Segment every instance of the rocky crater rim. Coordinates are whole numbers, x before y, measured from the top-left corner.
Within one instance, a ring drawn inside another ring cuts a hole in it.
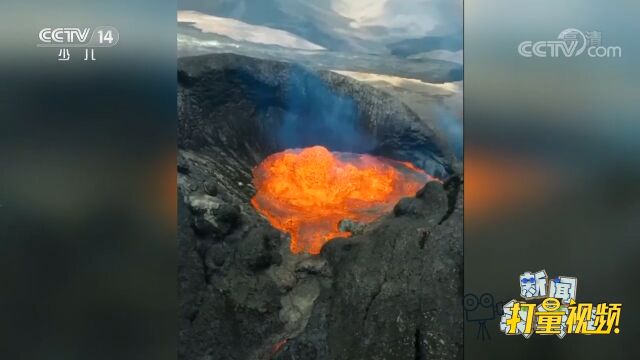
[[[401,102],[388,94],[364,83],[330,71],[320,71],[288,63],[268,60],[260,60],[232,54],[219,54],[183,58],[179,59],[178,81],[179,85],[179,115],[188,121],[180,126],[179,147],[183,149],[225,156],[234,160],[249,176],[252,169],[269,155],[289,149],[321,145],[331,150],[382,156],[395,160],[409,162],[438,178],[445,178],[452,174],[454,158],[445,141],[439,138],[432,125],[420,118]]]

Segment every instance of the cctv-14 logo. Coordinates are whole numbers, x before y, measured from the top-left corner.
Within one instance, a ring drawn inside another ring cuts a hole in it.
[[[119,32],[115,27],[109,26],[98,26],[92,31],[90,27],[47,27],[40,30],[38,34],[39,43],[36,45],[39,47],[113,47],[119,42]]]
[[[38,34],[39,43],[36,45],[39,47],[50,47],[59,48],[58,57],[58,61],[67,61],[71,60],[71,53],[70,48],[84,48],[84,60],[96,61],[94,48],[103,48],[115,46],[119,40],[119,34],[117,29],[111,26],[99,26],[92,30],[88,27],[47,27],[40,30]]]
[[[577,288],[577,278],[573,277],[560,276],[549,280],[544,269],[534,273],[530,272],[525,272],[519,276],[520,296],[526,300],[538,300],[540,303],[512,300],[503,305],[503,313],[501,317],[500,330],[508,335],[521,335],[527,339],[534,334],[541,335],[555,335],[560,338],[564,338],[568,334],[599,335],[616,334],[620,332],[619,326],[622,304],[618,303],[603,303],[597,304],[576,302]]]

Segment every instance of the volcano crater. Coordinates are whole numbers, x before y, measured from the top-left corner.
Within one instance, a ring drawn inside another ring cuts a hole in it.
[[[186,359],[209,357],[224,359],[361,359],[419,358],[417,354],[430,354],[438,358],[455,358],[461,354],[462,329],[460,305],[462,289],[462,208],[463,184],[451,152],[426,120],[420,118],[397,99],[370,86],[329,71],[318,71],[293,64],[226,54],[179,58],[178,69],[178,161],[180,325],[179,358]],[[401,161],[446,182],[430,181],[415,195],[397,204],[395,210],[349,238],[337,238],[323,247],[318,255],[291,253],[289,237],[277,230],[250,204],[256,193],[253,170],[269,156],[283,151],[321,146],[335,152],[362,154]]]

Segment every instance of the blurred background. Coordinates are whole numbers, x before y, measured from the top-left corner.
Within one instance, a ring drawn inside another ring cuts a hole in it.
[[[636,67],[640,53],[636,36],[640,27],[630,14],[639,13],[640,3],[631,0],[597,1],[572,0],[562,1],[465,0],[465,59],[464,117],[465,145],[465,293],[479,296],[488,292],[495,304],[519,298],[518,274],[545,269],[549,276],[574,276],[578,278],[577,302],[623,303],[619,335],[599,336],[568,335],[563,339],[535,336],[528,340],[499,333],[499,315],[489,313],[483,317],[470,317],[465,323],[465,357],[469,359],[552,359],[635,358],[634,343],[640,334],[639,291],[633,280],[639,272],[640,243],[638,239],[640,204],[639,120],[640,96]],[[568,28],[601,32],[602,46],[621,46],[622,58],[592,58],[587,56],[550,58],[521,57],[516,49],[521,41],[556,40],[560,32]],[[479,336],[480,318],[493,318],[485,322],[490,338]]]
[[[0,357],[9,359],[175,359],[177,318],[175,211],[176,54],[175,1],[40,1],[26,0],[0,3],[0,84],[0,261],[2,271],[0,275]],[[39,30],[45,27],[93,27],[110,24],[119,30],[120,40],[116,47],[95,49],[96,62],[82,61],[82,51],[71,49],[71,62],[58,62],[58,48],[37,48]]]

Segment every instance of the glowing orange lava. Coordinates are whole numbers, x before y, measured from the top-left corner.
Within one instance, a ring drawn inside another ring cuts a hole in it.
[[[251,201],[252,205],[278,229],[291,234],[291,249],[293,253],[305,252],[317,254],[325,243],[338,236],[350,236],[349,232],[341,232],[338,228],[338,223],[344,219],[365,223],[370,222],[392,210],[397,201],[403,197],[412,196],[430,179],[429,175],[411,164],[368,155],[337,152],[331,152],[320,146],[301,149],[293,149],[270,155],[253,170],[253,179],[257,192]]]

